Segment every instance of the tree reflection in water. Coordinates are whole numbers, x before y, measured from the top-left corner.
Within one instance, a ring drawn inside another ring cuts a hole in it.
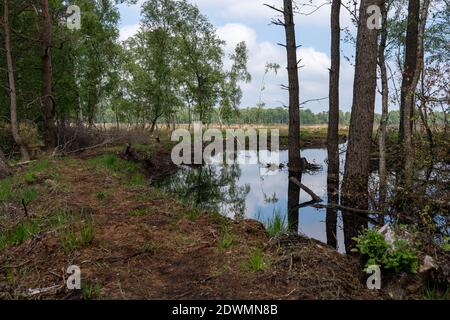
[[[241,170],[238,164],[219,166],[221,167],[209,165],[190,167],[182,166],[174,178],[164,182],[162,187],[171,193],[175,194],[185,203],[198,208],[222,213],[226,213],[236,219],[240,219],[244,217],[246,209],[245,199],[250,191],[250,185],[239,186],[238,182],[241,175]]]

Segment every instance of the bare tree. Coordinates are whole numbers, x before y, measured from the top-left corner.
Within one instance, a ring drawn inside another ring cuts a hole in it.
[[[51,54],[52,42],[52,21],[50,13],[49,4],[49,0],[41,0],[42,13],[44,22],[43,25],[43,29],[41,33],[42,53],[42,95],[41,99],[44,127],[44,138],[45,144],[48,149],[51,149],[55,147],[57,143],[57,134],[55,122],[55,101],[52,92],[52,58]]]
[[[17,97],[15,80],[14,71],[14,67],[12,58],[11,39],[11,32],[9,22],[9,4],[8,0],[3,0],[3,13],[2,24],[4,35],[4,44],[7,66],[8,80],[9,84],[10,106],[11,128],[11,132],[15,142],[20,148],[22,160],[26,161],[30,159],[29,153],[20,136],[18,128],[17,113]]]
[[[286,45],[282,45],[286,48],[287,54],[287,65],[289,84],[289,144],[288,148],[289,156],[289,170],[296,172],[301,172],[302,168],[302,164],[300,154],[300,119],[299,110],[300,106],[299,93],[299,87],[298,66],[296,38],[295,31],[293,0],[283,0],[283,10],[270,5],[265,4],[270,8],[282,14],[284,18],[284,22],[279,19],[273,20],[273,24],[283,26],[285,30]]]
[[[341,0],[333,0],[331,8],[331,66],[329,72],[329,109],[328,130],[327,139],[328,161],[328,172],[330,178],[339,179],[339,152],[338,148],[339,138],[339,86],[340,64],[340,14]]]
[[[357,35],[352,109],[344,177],[342,191],[342,203],[346,206],[361,209],[368,209],[368,184],[371,146],[374,117],[377,72],[377,57],[378,47],[377,30],[368,28],[368,21],[370,13],[368,11],[369,6],[374,5],[380,7],[384,4],[384,0],[361,0],[359,11],[359,17]],[[349,249],[353,244],[353,237],[357,235],[360,228],[367,226],[367,220],[355,213],[343,212],[346,248]]]
[[[331,7],[331,19],[330,23],[331,29],[331,48],[330,52],[331,60],[331,66],[329,70],[329,113],[327,139],[328,165],[327,184],[328,203],[337,205],[339,201],[339,111],[339,88],[340,66],[340,16],[341,0],[333,0]],[[336,248],[337,246],[336,230],[337,226],[337,209],[333,207],[329,207],[326,211],[326,222],[327,244]]]

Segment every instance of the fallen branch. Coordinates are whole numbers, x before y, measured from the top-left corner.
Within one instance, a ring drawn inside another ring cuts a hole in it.
[[[310,189],[301,183],[297,178],[291,176],[290,181],[294,183],[299,187],[305,191],[306,193],[310,195],[315,202],[322,202],[323,200],[318,196]]]
[[[103,142],[99,144],[92,146],[87,147],[63,153],[66,154],[66,155],[76,153],[93,149],[104,146],[113,142],[113,140],[109,139],[108,139]],[[56,150],[54,153],[56,154]]]
[[[382,215],[386,214],[384,212],[376,211],[361,209],[353,208],[337,204],[314,204],[313,207],[320,209],[326,208],[335,209],[352,212],[365,214],[372,215]]]

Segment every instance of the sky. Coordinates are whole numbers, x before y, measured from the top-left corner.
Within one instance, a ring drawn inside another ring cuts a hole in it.
[[[248,69],[252,76],[251,84],[242,83],[243,96],[241,107],[253,107],[258,103],[261,91],[262,82],[266,63],[271,62],[277,62],[282,67],[276,76],[272,71],[265,79],[265,89],[262,93],[262,101],[269,107],[282,107],[288,104],[288,92],[280,88],[281,84],[288,85],[286,66],[286,49],[276,43],[284,43],[284,28],[270,24],[271,19],[277,16],[276,12],[262,4],[267,3],[281,8],[282,0],[187,0],[199,7],[200,11],[205,15],[215,27],[219,37],[227,42],[224,48],[226,56],[232,53],[237,43],[245,40],[249,52]],[[314,13],[308,14],[315,8],[306,6],[301,9],[302,14],[295,15],[297,44],[302,46],[298,49],[298,55],[301,60],[299,72],[300,82],[300,98],[301,102],[313,99],[328,97],[328,79],[330,63],[330,5],[325,5]],[[354,55],[354,45],[341,41],[340,109],[344,111],[350,111],[352,99],[352,88],[354,69],[346,57],[352,60]],[[124,40],[133,35],[139,29],[140,13],[140,6],[146,0],[139,0],[137,5],[119,5],[121,17],[120,28],[120,39]],[[302,107],[311,109],[315,113],[328,110],[328,100],[308,102]],[[354,32],[354,27],[348,12],[343,8],[341,12],[341,28],[347,27]],[[318,6],[323,0],[304,0]],[[229,60],[224,63],[224,68],[230,68]]]

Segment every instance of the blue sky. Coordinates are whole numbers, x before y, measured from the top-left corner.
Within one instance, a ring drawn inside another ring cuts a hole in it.
[[[280,7],[282,0],[190,0],[190,2],[196,4],[216,28],[219,37],[226,41],[225,50],[227,55],[231,53],[238,42],[246,41],[249,51],[248,69],[252,75],[252,83],[241,85],[244,95],[241,107],[255,106],[259,99],[262,79],[266,62],[278,62],[282,67],[278,75],[270,74],[266,79],[266,88],[263,93],[263,100],[267,106],[274,107],[287,105],[287,91],[280,89],[280,84],[287,84],[286,61],[285,49],[276,43],[284,43],[284,28],[269,24],[271,19],[276,13],[262,4],[266,3]],[[301,101],[328,96],[328,69],[330,65],[329,50],[330,37],[329,22],[330,6],[326,5],[311,15],[296,15],[296,27],[297,41],[301,46],[298,52],[302,67],[299,72]],[[140,6],[145,0],[140,0],[138,4],[132,6],[120,5],[121,23],[120,28],[122,40],[134,34],[138,28],[140,17]],[[341,75],[341,110],[350,111],[352,96],[353,68],[342,56]],[[328,101],[324,101],[308,103],[305,107],[317,112],[328,110]],[[349,15],[344,8],[341,12],[341,27],[348,27],[354,30]],[[351,57],[354,53],[353,45],[342,43],[342,54]],[[324,0],[312,0],[312,4],[322,4]],[[301,12],[306,13],[310,12],[312,8],[304,7]],[[225,68],[229,67],[229,63],[225,62]]]

